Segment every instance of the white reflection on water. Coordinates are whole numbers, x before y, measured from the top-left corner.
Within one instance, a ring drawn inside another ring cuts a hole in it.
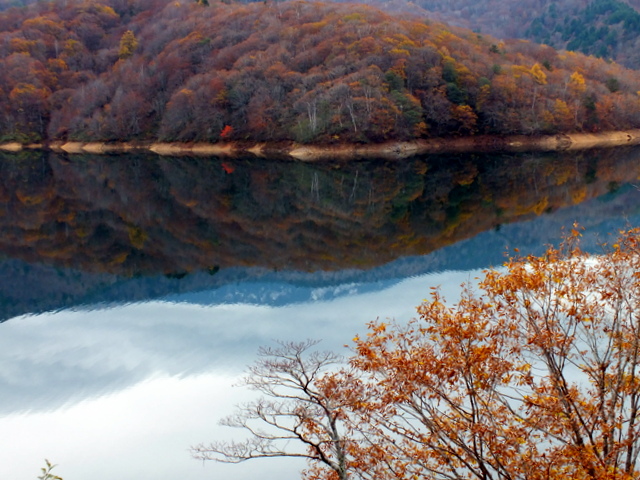
[[[252,363],[257,347],[279,340],[324,339],[319,347],[347,353],[343,345],[375,318],[413,318],[416,306],[428,295],[430,286],[440,285],[446,297],[455,300],[461,283],[477,276],[480,271],[443,273],[410,278],[382,291],[344,296],[333,300],[274,307],[237,304],[204,306],[185,303],[150,302],[100,310],[65,311],[30,317],[18,317],[0,325],[0,480],[35,479],[46,457],[59,465],[55,472],[66,480],[189,479],[233,479],[294,480],[304,463],[271,459],[242,465],[203,464],[190,458],[188,446],[217,438],[228,438],[236,432],[217,426],[218,419],[233,411],[233,406],[252,393],[232,386],[247,364]]]

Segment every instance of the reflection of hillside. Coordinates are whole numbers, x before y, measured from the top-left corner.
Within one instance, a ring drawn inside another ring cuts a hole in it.
[[[502,224],[526,219],[598,196],[640,177],[640,150],[627,150],[527,156],[428,157],[394,163],[373,161],[344,164],[279,163],[257,159],[177,159],[140,156],[118,157],[94,156],[66,158],[55,154],[35,156],[4,156],[0,165],[0,251],[7,257],[90,272],[130,276],[162,274],[173,275],[221,267],[248,266],[309,271],[378,266],[401,256],[424,254]]]

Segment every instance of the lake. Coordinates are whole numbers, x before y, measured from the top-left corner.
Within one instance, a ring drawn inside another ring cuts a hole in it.
[[[460,283],[475,280],[485,267],[502,265],[506,252],[540,253],[576,221],[585,227],[584,247],[594,252],[620,228],[640,225],[640,149],[625,149],[548,154],[428,156],[396,161],[373,160],[348,163],[308,163],[256,158],[176,158],[147,155],[113,156],[69,156],[50,153],[0,154],[0,432],[0,479],[36,479],[46,457],[59,466],[53,471],[67,480],[252,478],[294,480],[304,463],[269,459],[235,466],[192,461],[188,448],[198,443],[237,435],[216,423],[251,393],[233,386],[259,347],[277,340],[323,339],[320,347],[349,354],[345,344],[370,321],[379,318],[409,319],[432,286],[439,286],[448,298],[455,299]]]

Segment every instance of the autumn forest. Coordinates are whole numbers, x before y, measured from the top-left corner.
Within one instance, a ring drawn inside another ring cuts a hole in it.
[[[550,134],[579,131],[594,132],[640,127],[640,78],[616,63],[518,40],[505,41],[416,17],[395,17],[368,6],[301,2],[239,4],[117,0],[89,1],[44,2],[0,11],[0,142],[87,141],[247,142],[360,143],[483,134]]]

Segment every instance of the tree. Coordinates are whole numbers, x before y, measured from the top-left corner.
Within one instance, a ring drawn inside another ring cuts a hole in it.
[[[640,478],[637,464],[640,447],[640,266],[640,230],[627,232],[601,256],[592,257],[578,249],[579,232],[575,230],[560,249],[549,248],[543,256],[508,261],[505,272],[489,270],[479,285],[481,295],[466,286],[457,305],[447,305],[437,290],[418,310],[419,318],[405,325],[374,322],[367,337],[356,339],[355,367],[369,374],[367,398],[377,399],[354,410],[363,412],[358,427],[383,447],[380,459],[367,465],[380,471],[377,477],[455,479],[623,479]]]
[[[453,105],[452,108],[452,117],[459,123],[458,132],[465,134],[471,134],[475,133],[476,129],[477,116],[471,107],[467,105]]]
[[[15,126],[17,134],[24,138],[30,138],[33,140],[39,140],[43,138],[46,128],[47,116],[48,118],[47,98],[51,95],[51,91],[47,88],[38,88],[32,84],[28,83],[19,83],[10,91],[8,96],[15,114],[17,121]]]
[[[220,138],[224,140],[230,139],[232,135],[234,130],[232,126],[229,125],[225,125],[220,134]]]
[[[275,457],[292,457],[305,458],[323,467],[339,480],[347,480],[347,443],[343,436],[344,406],[333,393],[338,387],[335,375],[329,370],[342,363],[342,357],[330,352],[308,352],[319,342],[308,340],[304,342],[281,342],[277,348],[260,348],[259,358],[241,383],[261,393],[265,396],[239,408],[235,414],[222,420],[221,424],[246,430],[252,436],[243,442],[215,442],[208,445],[201,444],[192,448],[192,453],[195,458],[231,463],[237,463],[256,458]]]
[[[371,322],[368,335],[354,338],[354,354],[350,361],[352,370],[323,374],[324,369],[340,360],[330,353],[303,355],[315,342],[284,344],[278,349],[261,351],[261,358],[244,382],[270,396],[247,406],[224,423],[250,430],[254,438],[244,443],[219,443],[193,450],[200,459],[220,455],[223,461],[237,462],[257,457],[298,456],[310,459],[319,467],[304,473],[304,479],[348,479],[536,480],[585,479],[628,480],[640,478],[637,466],[640,447],[640,229],[625,232],[599,256],[588,255],[579,248],[580,233],[575,227],[560,248],[549,247],[544,255],[510,259],[503,270],[488,270],[475,288],[464,286],[459,301],[451,306],[434,287],[431,298],[418,307],[418,318],[405,323]],[[290,440],[301,442],[308,450],[300,453],[275,445]],[[276,434],[265,432],[249,425],[255,419],[275,428]]]
[[[118,55],[120,59],[126,59],[131,57],[138,46],[138,42],[133,31],[127,30],[121,37],[119,46]]]
[[[52,464],[51,464],[49,460],[45,458],[45,464],[46,466],[41,468],[42,475],[38,476],[38,480],[63,480],[62,478],[58,476],[51,473],[53,469],[57,466]]]

